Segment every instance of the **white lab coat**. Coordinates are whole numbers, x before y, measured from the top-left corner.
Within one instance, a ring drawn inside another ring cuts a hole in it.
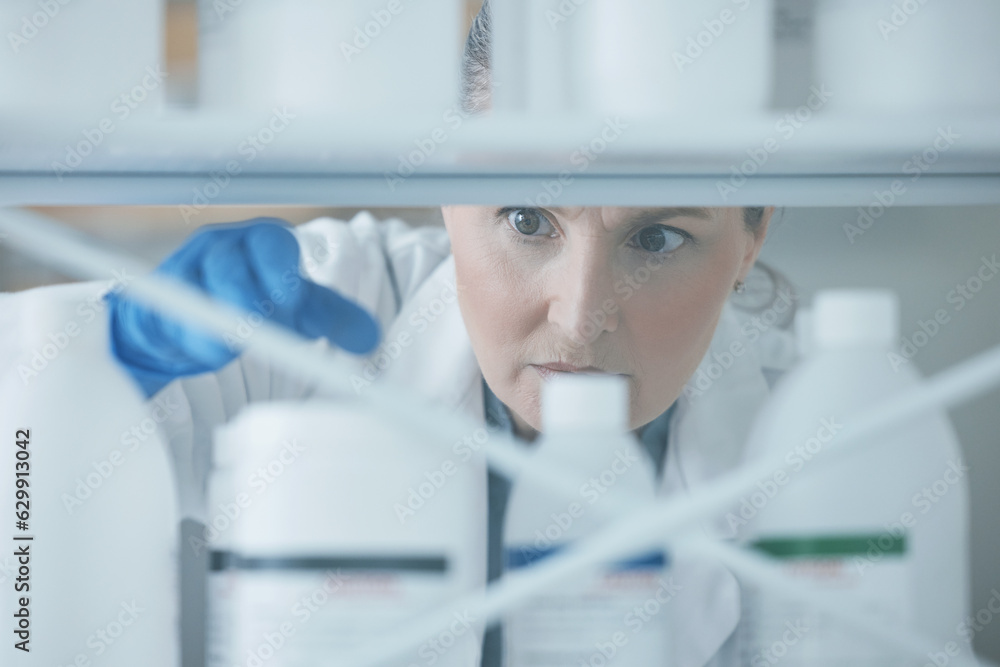
[[[410,228],[398,219],[379,222],[363,211],[348,222],[322,218],[295,228],[302,252],[301,270],[313,281],[333,288],[370,310],[383,326],[383,343],[369,358],[358,358],[337,350],[356,369],[355,383],[392,381],[426,399],[485,422],[481,375],[456,301],[453,261],[447,236],[442,228]],[[743,443],[757,411],[770,391],[762,368],[789,366],[795,352],[787,333],[772,330],[753,341],[740,333],[743,323],[734,309],[727,305],[700,370],[718,377],[702,392],[693,377],[688,390],[679,399],[670,424],[668,450],[659,493],[666,495],[683,492],[731,469],[741,461]],[[218,372],[174,381],[154,397],[169,415],[163,427],[177,465],[183,515],[205,521],[205,486],[210,466],[212,429],[236,415],[244,406],[257,401],[300,399],[315,394],[313,388],[260,360],[244,355]],[[739,619],[739,587],[730,573],[717,565],[677,561],[670,573],[682,590],[668,605],[678,649],[675,665],[684,667],[723,663],[713,657],[732,633]],[[743,353],[730,356],[733,365],[720,375],[710,365],[737,341],[745,344]],[[6,373],[16,357],[6,346]],[[10,344],[14,336],[6,336],[0,344]]]

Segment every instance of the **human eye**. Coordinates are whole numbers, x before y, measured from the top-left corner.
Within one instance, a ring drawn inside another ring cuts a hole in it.
[[[540,210],[532,208],[507,208],[499,210],[497,216],[504,219],[510,228],[521,236],[532,237],[557,237],[557,232],[553,224]]]
[[[690,234],[682,230],[662,225],[651,225],[642,228],[631,237],[629,245],[647,252],[662,254],[673,252],[685,243],[693,240]]]

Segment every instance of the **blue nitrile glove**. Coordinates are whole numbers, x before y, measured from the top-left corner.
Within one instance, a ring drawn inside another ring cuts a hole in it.
[[[333,291],[302,278],[299,269],[299,245],[286,223],[277,219],[258,218],[242,223],[207,227],[191,237],[156,269],[156,273],[174,277],[201,288],[210,295],[287,326],[308,338],[326,337],[343,349],[358,354],[370,351],[379,340],[379,325],[365,310]],[[137,381],[147,396],[151,396],[175,378],[217,370],[235,358],[239,352],[216,337],[163,316],[157,311],[113,293],[108,295],[112,352]]]

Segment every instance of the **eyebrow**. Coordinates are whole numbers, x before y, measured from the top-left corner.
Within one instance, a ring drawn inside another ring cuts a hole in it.
[[[688,217],[708,220],[712,219],[711,211],[707,208],[693,207],[668,207],[664,208],[659,208],[643,209],[634,214],[627,217],[628,222],[632,225],[641,225],[652,224],[666,221],[673,218],[682,217]]]
[[[631,226],[648,225],[666,221],[673,218],[684,217],[689,217],[707,220],[712,220],[712,213],[709,208],[699,207],[661,207],[641,209],[625,218],[625,225]],[[553,207],[550,209],[557,213],[561,213],[565,209],[561,207]]]

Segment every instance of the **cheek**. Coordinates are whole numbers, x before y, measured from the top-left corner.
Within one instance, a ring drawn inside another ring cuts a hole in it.
[[[456,273],[460,307],[475,353],[488,381],[503,381],[516,371],[516,366],[539,321],[540,301],[537,287],[507,259],[503,252],[486,238],[479,238],[473,247],[453,247],[456,264]]]
[[[641,289],[623,306],[623,314],[628,327],[639,378],[639,395],[636,402],[642,418],[652,419],[668,407],[679,395],[685,384],[695,372],[710,344],[728,291],[723,288],[718,276],[663,276],[663,280],[649,289]]]

